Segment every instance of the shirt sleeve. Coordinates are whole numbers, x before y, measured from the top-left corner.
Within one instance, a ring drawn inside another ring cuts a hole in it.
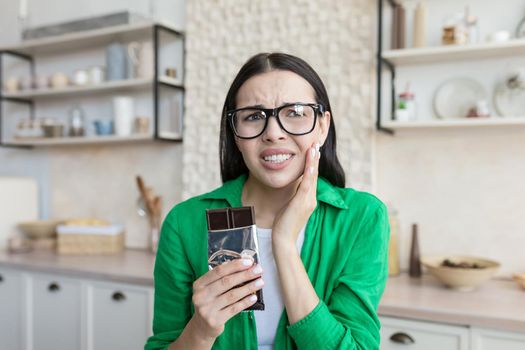
[[[167,349],[171,343],[178,338],[191,318],[191,306],[193,273],[177,229],[176,213],[172,211],[165,220],[162,226],[154,270],[154,280],[155,290],[153,324],[153,334],[146,342],[144,349],[149,350]]]
[[[387,260],[388,252],[389,228],[387,212],[385,206],[381,203],[369,220],[362,227],[348,258],[331,297],[326,303],[321,300],[314,310],[301,320],[289,326],[287,330],[300,350],[339,349],[379,349],[380,338],[379,334],[380,324],[377,315],[377,308],[386,283],[388,268]]]

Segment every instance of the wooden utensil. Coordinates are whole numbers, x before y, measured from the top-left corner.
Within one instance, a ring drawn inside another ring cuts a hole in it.
[[[140,192],[144,200],[148,214],[151,216],[154,211],[154,203],[153,205],[154,197],[153,199],[151,192],[153,191],[148,191],[142,178],[139,174],[136,177],[137,184]]]

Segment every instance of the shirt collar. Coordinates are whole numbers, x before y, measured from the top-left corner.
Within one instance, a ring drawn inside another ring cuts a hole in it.
[[[201,199],[219,199],[226,200],[231,207],[238,207],[242,206],[242,191],[247,178],[247,174],[242,174],[237,178],[226,182],[220,187],[215,190],[201,196]],[[341,209],[348,209],[348,207],[337,188],[324,178],[319,177],[317,183],[317,200]]]

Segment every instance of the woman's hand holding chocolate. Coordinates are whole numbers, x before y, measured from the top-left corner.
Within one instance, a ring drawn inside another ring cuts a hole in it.
[[[264,284],[261,277],[262,271],[259,265],[253,265],[253,260],[249,259],[238,259],[225,263],[211,270],[193,283],[193,296],[192,300],[195,307],[195,313],[192,320],[197,324],[196,329],[202,331],[201,336],[213,339],[217,337],[223,332],[225,323],[231,318],[243,310],[255,303],[257,299],[254,293],[261,288]]]

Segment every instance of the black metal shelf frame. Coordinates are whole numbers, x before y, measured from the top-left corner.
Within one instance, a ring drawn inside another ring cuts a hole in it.
[[[391,77],[390,83],[391,97],[391,102],[390,111],[392,120],[395,120],[395,99],[396,93],[395,84],[396,72],[394,64],[382,56],[383,48],[383,22],[384,4],[385,0],[377,0],[377,10],[378,14],[377,25],[377,54],[376,61],[377,79],[376,83],[377,89],[376,112],[376,129],[379,131],[394,135],[393,129],[382,127],[382,75],[384,65],[390,71]],[[396,4],[394,0],[386,0],[390,6],[394,7]]]
[[[185,41],[182,33],[173,29],[164,26],[159,24],[155,24],[153,30],[154,58],[154,77],[155,77],[153,93],[154,93],[154,121],[155,125],[154,132],[154,138],[159,141],[182,142],[182,137],[177,139],[165,138],[159,136],[158,128],[159,122],[159,106],[160,88],[161,86],[181,90],[184,92],[184,85],[185,73],[183,76],[182,87],[165,83],[159,80],[159,61],[160,37],[161,31],[175,36],[179,36],[183,38],[183,45],[182,54],[183,62],[182,64],[185,68]],[[183,117],[185,114],[184,102],[182,108],[183,108],[180,122],[183,126]]]
[[[185,75],[183,74],[182,86],[165,83],[159,79],[159,65],[160,33],[163,32],[182,38],[182,43],[183,47],[182,54],[182,65],[184,71],[185,63],[185,48],[184,33],[159,24],[153,24],[153,30],[154,78],[153,84],[154,112],[154,140],[169,142],[183,142],[182,137],[176,139],[170,138],[160,137],[158,128],[159,124],[159,91],[161,86],[178,90],[185,91],[184,86],[184,79]],[[30,99],[13,98],[4,96],[3,91],[4,82],[3,79],[3,58],[6,54],[29,62],[30,68],[30,75],[33,80],[35,76],[35,65],[34,58],[29,55],[24,54],[13,51],[0,51],[0,147],[27,148],[32,148],[32,146],[6,144],[2,138],[3,130],[3,102],[9,102],[29,105],[30,111],[30,119],[35,120],[35,110],[34,101]],[[181,119],[185,113],[185,108],[183,103]]]

